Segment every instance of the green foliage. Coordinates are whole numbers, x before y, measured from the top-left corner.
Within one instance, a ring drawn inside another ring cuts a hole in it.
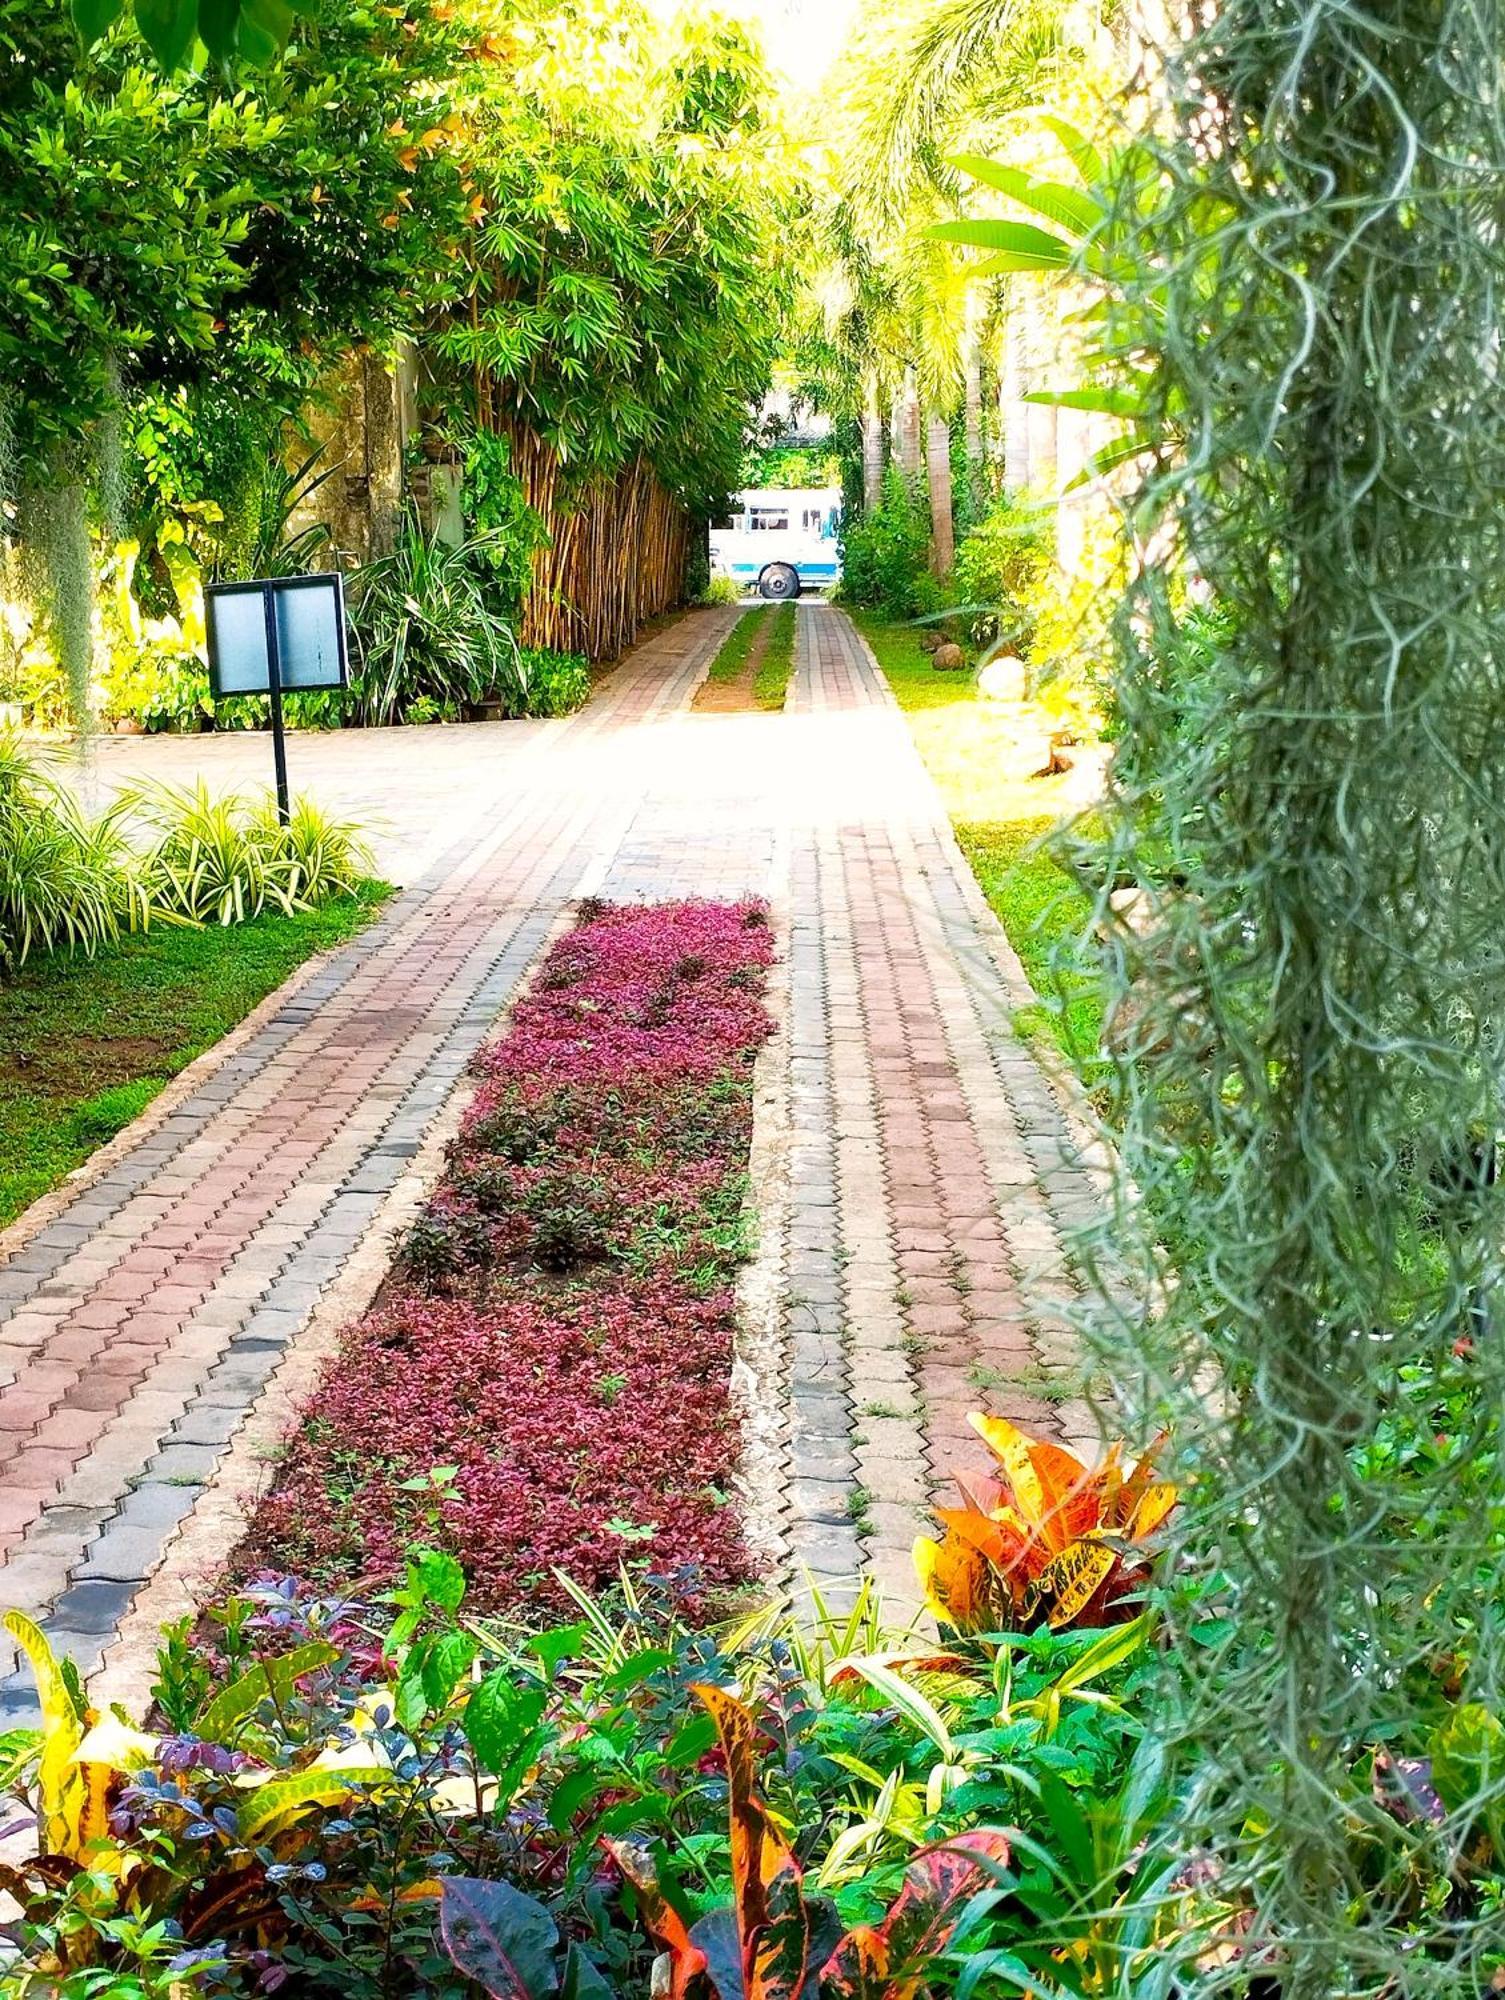
[[[585,704],[592,690],[593,680],[589,663],[583,655],[558,652],[543,648],[520,648],[518,656],[520,687],[520,705],[514,712],[536,717],[560,717],[573,712]]]
[[[1190,1499],[1174,1534],[1188,1587],[1222,1615],[1215,1660],[1173,1647],[1163,1709],[1191,1789],[1175,1835],[1204,1851],[1245,1918],[1239,1962],[1184,1968],[1198,1992],[1245,1991],[1251,1962],[1273,1966],[1287,1999],[1485,1991],[1501,1977],[1500,1862],[1481,1872],[1470,1847],[1500,1796],[1490,1759],[1452,1754],[1505,1701],[1498,1582],[1505,1539],[1502,1185],[1492,1162],[1505,1117],[1505,1036],[1496,940],[1503,881],[1497,749],[1505,719],[1501,577],[1505,425],[1491,349],[1505,250],[1474,201],[1505,169],[1501,103],[1459,83],[1497,59],[1498,19],[1451,1],[1421,10],[1228,0],[1163,53],[1161,106],[1117,185],[1106,354],[1139,397],[1156,456],[1143,488],[1125,501],[1142,561],[1118,621],[1115,702],[1120,724],[1100,911],[1133,1023],[1116,1052],[1114,1107],[1135,1215],[1154,1218],[1181,1265],[1169,1286],[1119,1210],[1113,1307],[1101,1313],[1101,1348],[1177,1426]],[[1441,1749],[1444,1812],[1407,1793],[1406,1775]],[[1147,886],[1132,927],[1101,906],[1121,878]]]
[[[166,72],[178,69],[190,59],[197,41],[211,57],[227,62],[236,58],[251,64],[269,61],[284,47],[296,18],[314,12],[309,0],[72,0],[71,14],[84,44],[99,41],[128,10],[157,62]]]
[[[248,921],[270,907],[288,916],[350,892],[373,871],[371,857],[352,824],[332,820],[308,799],[298,799],[287,826],[281,824],[271,795],[251,800],[234,794],[213,797],[202,779],[192,789],[163,783],[131,787],[120,795],[118,810],[147,840],[140,867],[142,891],[151,909],[185,922],[226,925]]]
[[[393,552],[366,565],[352,585],[352,615],[359,646],[359,663],[352,672],[351,695],[357,719],[375,725],[440,717],[455,719],[482,702],[500,701],[513,713],[523,712],[524,689],[519,650],[510,626],[492,605],[485,540],[453,546],[429,534],[414,510],[406,514]]]
[[[478,419],[490,430],[523,424],[554,449],[571,483],[616,474],[644,454],[668,489],[705,514],[739,484],[751,410],[765,389],[780,339],[789,278],[780,247],[790,204],[786,144],[762,113],[767,80],[742,30],[721,19],[656,26],[636,7],[613,21],[568,0],[546,20],[523,8],[516,33],[535,61],[492,71],[478,64],[467,108],[478,217],[473,247],[475,300],[441,327],[435,347],[456,368],[456,397],[469,396],[480,372]],[[611,91],[581,87],[593,70],[612,77]]]
[[[843,521],[840,537],[842,569],[840,593],[843,600],[857,606],[882,610],[886,616],[903,619],[940,609],[941,590],[929,572],[930,530],[928,509],[918,489],[894,466],[886,474],[880,504],[873,511]]]
[[[827,449],[774,443],[763,445],[749,454],[744,465],[742,485],[747,488],[806,490],[840,486],[842,482],[842,461],[837,453]]]
[[[25,1992],[64,1947],[67,1969],[134,1977],[138,1939],[150,1925],[181,1925],[178,1993],[243,1993],[286,1972],[302,1993],[369,2000],[468,1992],[454,1968],[513,1998],[646,1992],[654,1953],[641,1922],[717,1926],[710,1914],[750,1890],[743,1839],[758,1820],[808,1908],[827,1907],[832,1952],[844,1927],[882,1924],[910,1884],[918,1850],[1006,1822],[1023,1860],[967,1912],[975,1949],[1032,1954],[1044,1993],[1076,1990],[1051,1972],[1051,1950],[1083,1948],[1102,1926],[1079,1830],[1090,1826],[1125,1871],[1154,1788],[1133,1784],[1141,1664],[1134,1632],[1026,1637],[911,1659],[882,1649],[881,1625],[865,1592],[850,1617],[818,1613],[794,1626],[769,1613],[720,1638],[690,1628],[662,1595],[627,1586],[616,1610],[580,1596],[578,1622],[526,1636],[470,1616],[459,1571],[435,1550],[416,1549],[390,1609],[323,1601],[290,1584],[268,1584],[165,1633],[155,1692],[159,1735],[79,1713],[53,1677],[45,1740],[72,1743],[80,1763],[42,1765],[37,1737],[12,1738],[19,1788],[40,1812],[52,1856],[88,1858],[88,1895],[66,1865],[20,1865],[6,1881],[21,1903],[18,1964],[0,1978],[0,1991]],[[965,1969],[936,1939],[926,1986],[948,1994]],[[111,1817],[87,1824],[87,1799],[104,1793]],[[609,1841],[626,1871],[602,1865]]]
[[[520,618],[531,586],[533,556],[547,539],[543,522],[526,501],[522,483],[511,468],[512,447],[505,435],[473,429],[464,437],[464,505],[466,525],[479,562],[487,573],[497,610],[514,623]]]
[[[1043,510],[1005,495],[960,542],[951,582],[952,600],[964,606],[990,607],[971,618],[975,637],[982,640],[1002,639],[1013,651],[1028,648],[1034,636],[1036,615],[1052,569],[1050,521]]]
[[[21,964],[34,952],[60,947],[91,953],[118,935],[122,927],[147,922],[148,908],[114,814],[93,821],[83,813],[69,791],[50,777],[40,760],[13,735],[0,735],[0,972]]]

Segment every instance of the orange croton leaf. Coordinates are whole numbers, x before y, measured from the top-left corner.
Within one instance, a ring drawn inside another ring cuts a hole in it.
[[[690,1938],[684,1922],[663,1894],[650,1855],[640,1846],[628,1840],[606,1839],[603,1844],[636,1894],[643,1923],[658,1944],[669,1954],[671,1968],[668,2000],[683,2000],[691,1984],[707,1970],[707,1959]]]
[[[796,2000],[808,1967],[811,1915],[801,1890],[803,1872],[795,1856],[777,1830],[756,1788],[759,1729],[753,1713],[730,1692],[709,1684],[695,1684],[692,1690],[714,1720],[727,1768],[734,1905],[741,1954],[744,2000]]]
[[[1044,1494],[1032,1461],[1029,1439],[1008,1420],[973,1411],[968,1419],[1002,1466],[1016,1506],[1027,1520],[1038,1521],[1045,1512]]]
[[[1039,1600],[1046,1610],[1047,1622],[1052,1629],[1061,1629],[1081,1617],[1120,1564],[1120,1557],[1113,1548],[1101,1542],[1080,1539],[1056,1557],[1038,1579],[1037,1590]]]

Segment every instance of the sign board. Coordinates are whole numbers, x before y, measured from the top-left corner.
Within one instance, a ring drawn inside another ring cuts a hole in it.
[[[211,691],[215,698],[243,694],[270,694],[276,692],[344,687],[349,679],[342,576],[335,573],[212,585],[206,593],[206,618]]]
[[[285,825],[290,813],[282,703],[284,692],[345,687],[349,678],[342,577],[335,573],[211,585],[205,594],[210,686],[213,697],[266,694],[269,698],[278,812]]]

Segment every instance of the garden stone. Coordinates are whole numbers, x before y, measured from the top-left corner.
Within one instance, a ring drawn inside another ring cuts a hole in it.
[[[932,664],[936,671],[953,672],[965,670],[968,664],[966,655],[961,647],[949,642],[940,646],[934,654]]]

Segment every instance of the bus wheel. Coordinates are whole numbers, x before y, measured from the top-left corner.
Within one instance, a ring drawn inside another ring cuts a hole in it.
[[[776,563],[763,570],[759,580],[759,593],[766,601],[785,602],[799,597],[801,593],[801,583],[797,572],[790,564]]]

